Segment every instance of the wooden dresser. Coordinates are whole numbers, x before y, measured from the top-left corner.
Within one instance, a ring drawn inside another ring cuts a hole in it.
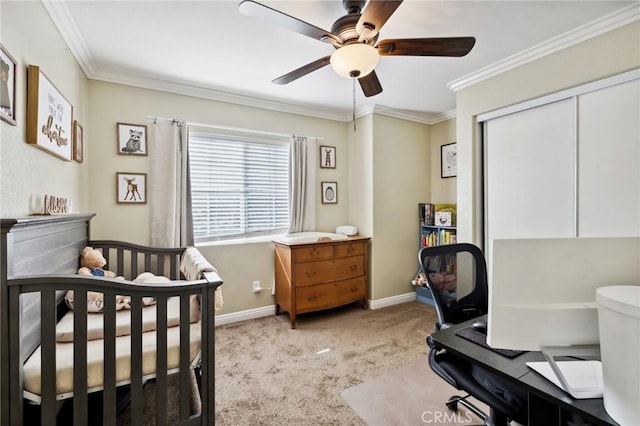
[[[365,310],[368,285],[368,237],[355,236],[345,240],[328,240],[320,242],[291,244],[274,241],[275,253],[275,284],[276,316],[282,311],[288,312],[290,316],[291,328],[295,328],[296,314],[332,308],[361,300]]]

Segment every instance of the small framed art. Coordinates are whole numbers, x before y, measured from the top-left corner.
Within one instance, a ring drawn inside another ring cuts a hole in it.
[[[147,204],[147,199],[146,189],[147,183],[147,173],[136,173],[116,172],[117,203],[122,204]]]
[[[336,168],[336,148],[331,146],[320,146],[320,168]]]
[[[457,143],[450,143],[452,144],[441,145],[441,177],[444,178],[454,177],[457,176]]]
[[[79,124],[77,120],[74,120],[73,135],[73,159],[81,164],[83,161],[83,127]]]
[[[136,155],[147,156],[147,126],[143,125],[124,123],[117,123],[117,132],[118,154],[123,155]]]
[[[337,204],[338,200],[337,186],[337,182],[321,182],[322,202],[324,204]]]
[[[15,116],[16,88],[16,61],[7,51],[1,43],[0,45],[0,74],[1,78],[0,83],[0,119],[14,126],[17,124]]]

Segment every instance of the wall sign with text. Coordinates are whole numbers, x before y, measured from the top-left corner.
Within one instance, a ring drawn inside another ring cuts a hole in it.
[[[66,161],[71,161],[73,134],[73,107],[46,76],[41,72],[38,66],[29,65],[28,71],[27,115],[26,132],[26,142],[46,151]]]

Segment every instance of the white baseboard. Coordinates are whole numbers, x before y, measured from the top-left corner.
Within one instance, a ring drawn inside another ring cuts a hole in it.
[[[228,314],[215,315],[215,326],[227,324],[274,315],[275,315],[275,305],[271,305],[264,307],[237,312]],[[378,309],[393,305],[411,302],[416,300],[416,293],[413,292],[381,299],[368,301],[369,307],[371,309]]]
[[[413,290],[412,292],[395,296],[374,300],[369,300],[369,309],[378,309],[394,305],[411,302],[416,300],[416,294]]]
[[[215,326],[243,321],[253,319],[260,318],[272,315],[275,315],[275,305],[272,305],[264,307],[258,308],[227,314],[217,315],[215,317]]]

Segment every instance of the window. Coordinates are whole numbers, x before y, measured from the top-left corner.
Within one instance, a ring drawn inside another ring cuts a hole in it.
[[[289,145],[285,142],[260,141],[235,139],[210,135],[190,135],[189,144],[193,221],[195,242],[200,242],[265,235],[285,231],[289,228],[288,170]]]

